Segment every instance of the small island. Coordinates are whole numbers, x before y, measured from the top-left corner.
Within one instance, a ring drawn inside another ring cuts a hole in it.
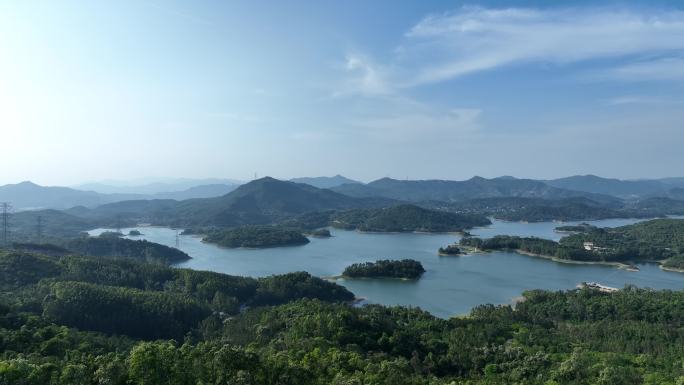
[[[140,236],[143,234],[138,230],[130,230],[128,234],[130,236]]]
[[[448,245],[445,247],[440,247],[438,250],[438,254],[441,256],[457,256],[463,254],[460,248],[456,245],[454,244],[450,244],[452,245]]]
[[[286,246],[294,246],[307,244],[309,241],[302,233],[298,231],[275,226],[243,226],[230,229],[213,231],[203,239],[205,242],[217,244],[221,246],[233,248],[243,247],[246,248],[264,248]]]
[[[351,265],[346,268],[343,273],[343,277],[358,278],[390,278],[413,279],[418,279],[425,271],[421,263],[418,261],[410,259],[405,259],[401,260],[379,260],[375,262],[357,263]]]
[[[100,232],[99,237],[105,238],[110,237],[119,238],[117,237],[122,237],[124,234],[119,231],[105,231],[101,233]]]

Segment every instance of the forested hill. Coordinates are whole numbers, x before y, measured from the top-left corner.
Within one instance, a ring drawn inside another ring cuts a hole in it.
[[[91,218],[110,218],[114,215],[119,215],[129,220],[181,226],[236,226],[248,224],[269,224],[290,216],[313,211],[367,207],[381,207],[391,204],[391,200],[383,198],[354,198],[325,189],[321,189],[305,184],[277,180],[268,176],[248,183],[221,197],[200,199],[192,199],[179,202],[168,200],[136,201],[122,202],[104,205],[92,210],[79,212],[80,216]]]
[[[413,231],[436,232],[456,232],[475,227],[491,224],[488,218],[481,215],[471,214],[459,214],[425,209],[414,205],[404,204],[381,209],[358,209],[340,212],[333,215],[331,221],[332,226],[348,229],[354,229],[371,232],[406,232]]]

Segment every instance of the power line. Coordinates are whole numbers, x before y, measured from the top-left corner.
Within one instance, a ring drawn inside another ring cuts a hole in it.
[[[0,214],[2,223],[2,232],[3,246],[7,247],[9,244],[10,225],[11,211],[12,207],[10,203],[6,202],[2,202],[4,203],[0,204],[1,210]]]

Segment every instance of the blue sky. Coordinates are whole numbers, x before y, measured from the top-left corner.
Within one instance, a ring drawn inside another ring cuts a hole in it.
[[[546,178],[588,173],[624,178],[680,176],[684,151],[684,9],[676,2],[560,2],[358,1],[289,2],[159,1],[42,1],[0,2],[0,125],[3,141],[1,184],[29,179],[44,184],[72,184],[90,180],[154,177],[220,177],[248,179],[255,173],[283,178],[339,173],[366,181],[382,177],[466,179],[474,175]]]

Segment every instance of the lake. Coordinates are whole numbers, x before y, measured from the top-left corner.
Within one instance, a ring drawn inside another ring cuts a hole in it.
[[[338,276],[349,264],[376,260],[412,258],[421,261],[427,272],[417,281],[382,279],[340,279],[336,281],[369,303],[418,306],[440,317],[446,317],[468,313],[475,306],[488,303],[499,304],[511,303],[525,290],[537,288],[555,290],[574,288],[578,283],[595,281],[605,285],[621,288],[626,284],[659,289],[684,289],[684,274],[664,271],[654,264],[641,264],[639,272],[630,272],[609,266],[565,264],[509,252],[498,252],[452,257],[437,256],[437,248],[459,240],[459,236],[452,234],[372,234],[332,229],[333,238],[311,238],[308,245],[265,249],[227,249],[204,243],[196,236],[179,236],[179,248],[194,258],[176,266],[200,270],[209,270],[234,275],[259,277],[302,270],[321,277]],[[557,240],[564,236],[553,231],[560,223],[551,222],[533,223],[495,221],[491,226],[473,229],[472,235],[487,237],[499,234],[542,237]],[[176,246],[176,230],[158,227],[122,228],[125,233],[132,229],[139,229],[144,234],[130,239],[145,239],[170,246]],[[612,227],[635,223],[636,219],[612,219],[587,222],[597,226]],[[96,229],[89,233],[95,236],[106,229]],[[575,224],[580,222],[566,222],[562,224]]]

